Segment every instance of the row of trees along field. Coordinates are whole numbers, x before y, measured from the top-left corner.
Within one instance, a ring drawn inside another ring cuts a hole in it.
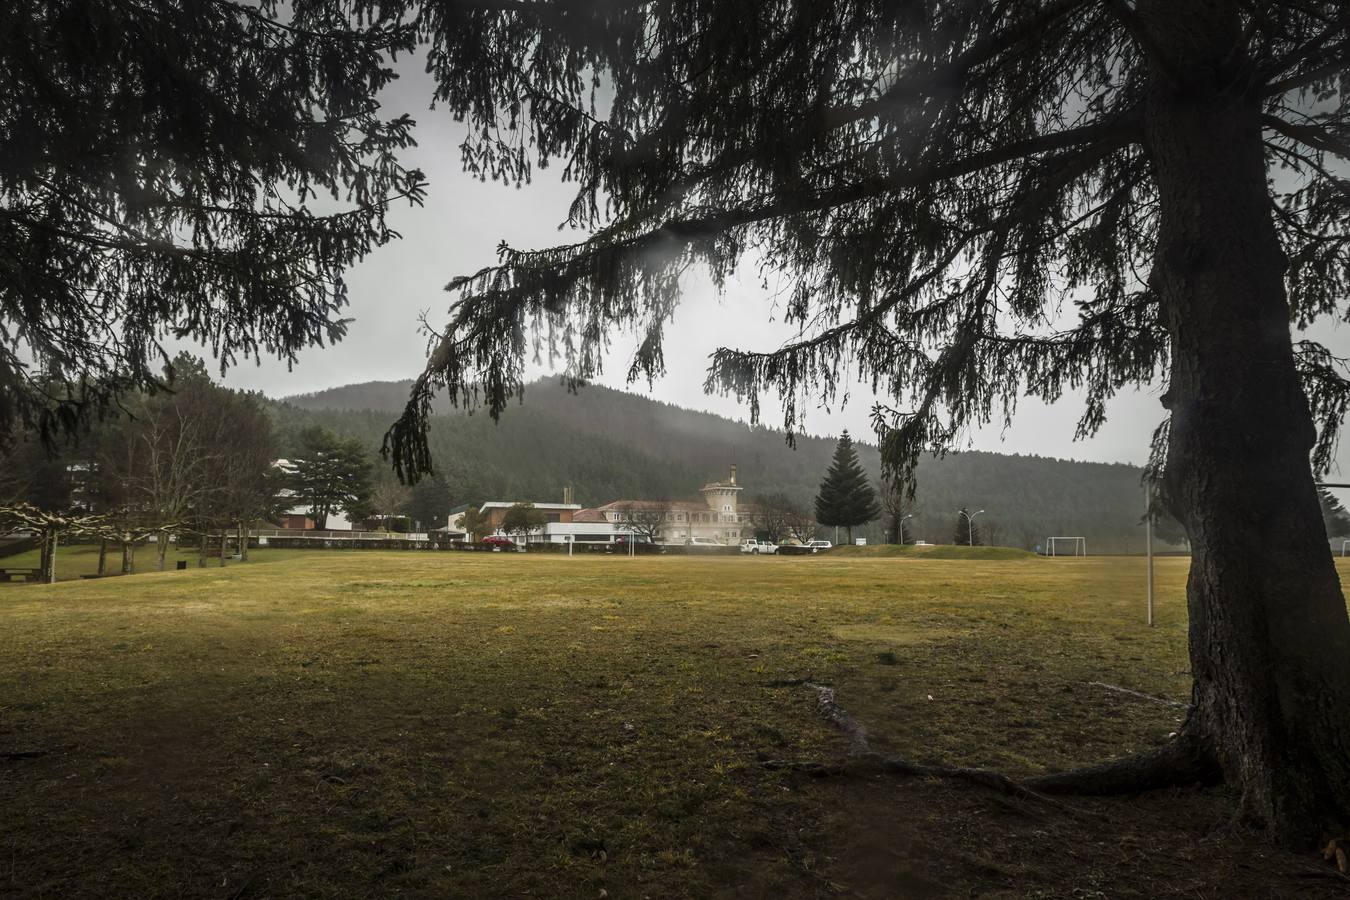
[[[304,506],[318,522],[337,509],[358,517],[368,512],[371,499],[371,454],[357,441],[340,439],[323,429],[309,428],[297,437],[292,458],[278,466],[279,449],[266,401],[258,394],[231,390],[214,383],[199,359],[180,354],[166,372],[165,389],[125,397],[120,415],[106,417],[81,439],[51,452],[31,433],[16,429],[0,446],[0,532],[27,531],[37,536],[43,580],[54,581],[57,546],[70,539],[95,540],[100,546],[98,574],[108,574],[108,548],[120,550],[120,573],[134,571],[136,547],[154,538],[155,568],[164,569],[170,542],[195,540],[201,565],[210,553],[224,561],[232,532],[241,556],[247,558],[249,526],[274,518],[289,507]]]

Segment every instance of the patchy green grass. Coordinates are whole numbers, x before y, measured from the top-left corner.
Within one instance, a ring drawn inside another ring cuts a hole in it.
[[[641,897],[774,896],[1311,896],[1339,886],[1297,873],[1313,863],[1228,837],[1202,842],[1229,814],[1223,792],[1192,790],[1117,801],[1080,801],[1075,816],[958,784],[865,777],[822,779],[763,768],[762,759],[834,759],[846,742],[815,715],[811,692],[769,682],[809,676],[836,686],[838,702],[867,724],[877,748],[925,761],[994,766],[1019,775],[1083,764],[1155,745],[1179,725],[1177,709],[1117,695],[1090,683],[1105,682],[1180,701],[1188,696],[1183,590],[1186,560],[1159,561],[1159,627],[1144,627],[1141,559],[951,560],[843,554],[777,559],[729,557],[568,558],[539,554],[307,552],[244,565],[0,590],[0,752],[46,751],[0,762],[0,894],[26,896],[246,897],[457,896]]]
[[[842,545],[832,549],[829,554],[839,556],[890,557],[913,557],[937,560],[1002,560],[1035,559],[1039,556],[1032,552],[1010,547],[945,545],[887,545],[862,546],[852,545]]]

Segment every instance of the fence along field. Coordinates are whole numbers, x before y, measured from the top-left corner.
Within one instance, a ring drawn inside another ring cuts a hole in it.
[[[798,682],[828,685],[877,751],[926,763],[994,767],[1020,777],[1155,746],[1176,728],[1188,695],[1183,592],[1186,559],[1158,560],[1158,628],[1142,625],[1142,559],[948,559],[847,554],[791,558],[570,558],[542,554],[276,553],[245,565],[0,590],[0,834],[7,890],[80,896],[418,895],[683,896],[850,893],[866,896],[965,894],[974,889],[1065,895],[1276,892],[1315,896],[1335,885],[1296,876],[1300,861],[1262,847],[1259,867],[1240,838],[1195,843],[1226,815],[1222,795],[1204,790],[1147,795],[1132,803],[1076,800],[1059,809],[963,783],[862,774],[818,778],[766,762],[843,760],[850,740],[818,715],[817,696]]]

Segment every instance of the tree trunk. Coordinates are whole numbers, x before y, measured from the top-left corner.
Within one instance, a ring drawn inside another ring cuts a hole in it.
[[[129,539],[124,539],[121,544],[122,555],[121,572],[125,575],[134,573],[134,542]]]
[[[248,523],[240,522],[237,527],[237,531],[240,561],[247,562],[248,558],[249,530]]]
[[[1170,412],[1170,439],[1164,481],[1167,502],[1185,526],[1193,551],[1187,590],[1193,695],[1182,743],[1214,756],[1226,780],[1241,792],[1240,816],[1285,843],[1303,843],[1346,820],[1350,809],[1350,620],[1329,549],[1309,462],[1315,428],[1295,369],[1282,253],[1272,221],[1258,99],[1241,89],[1251,63],[1241,52],[1241,26],[1232,4],[1200,0],[1146,0],[1138,6],[1170,67],[1155,72],[1145,111],[1145,134],[1159,193],[1160,224],[1151,285],[1158,292],[1171,339],[1171,373],[1164,403]]]
[[[157,533],[156,542],[157,564],[158,571],[164,571],[166,566],[166,556],[169,540],[169,534],[165,531],[161,531]]]
[[[106,575],[107,561],[107,546],[108,542],[105,538],[104,540],[100,540],[98,562],[97,574],[101,577]]]
[[[219,544],[220,554],[219,567],[225,567],[228,547],[228,532],[225,526],[222,524]]]
[[[42,583],[56,584],[55,560],[58,543],[58,533],[56,529],[49,527],[43,531],[40,559],[41,572],[40,576]]]

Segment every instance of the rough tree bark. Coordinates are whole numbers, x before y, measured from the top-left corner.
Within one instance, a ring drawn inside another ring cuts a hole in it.
[[[248,554],[249,528],[246,523],[240,522],[237,527],[237,534],[240,560],[245,563],[248,559]]]
[[[41,569],[40,578],[43,583],[56,584],[55,561],[59,538],[58,530],[53,526],[48,526],[43,531],[41,538],[40,565]]]
[[[134,551],[135,549],[133,541],[128,538],[121,542],[122,559],[121,564],[121,573],[125,575],[133,573],[134,567]]]
[[[1282,253],[1272,219],[1258,98],[1247,76],[1254,63],[1233,49],[1244,44],[1236,6],[1224,0],[1142,0],[1137,7],[1165,64],[1156,64],[1145,114],[1146,144],[1155,168],[1161,219],[1151,284],[1158,291],[1172,342],[1172,364],[1164,405],[1170,410],[1170,439],[1164,482],[1169,505],[1185,526],[1193,551],[1187,590],[1193,691],[1191,712],[1178,741],[1152,759],[1135,760],[1137,778],[1160,777],[1168,767],[1181,778],[1199,778],[1211,762],[1241,794],[1240,817],[1284,843],[1304,843],[1350,819],[1350,621],[1327,541],[1308,458],[1316,434],[1295,368]],[[1130,787],[1124,769],[1115,769],[1121,789]]]
[[[101,577],[106,575],[107,559],[107,545],[108,543],[106,539],[100,539],[97,574]]]

